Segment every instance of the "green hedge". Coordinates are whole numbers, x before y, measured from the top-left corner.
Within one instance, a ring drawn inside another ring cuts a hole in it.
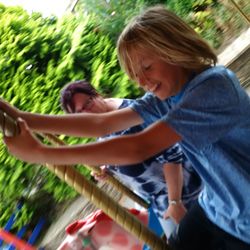
[[[70,14],[60,19],[53,17],[44,18],[38,13],[29,14],[21,8],[0,6],[0,91],[2,97],[20,109],[38,113],[57,114],[62,113],[59,102],[59,91],[67,82],[84,78],[92,82],[97,89],[104,94],[120,97],[135,97],[140,94],[140,90],[128,80],[127,76],[120,70],[114,45],[106,35],[101,34],[89,16],[75,16]],[[0,198],[0,225],[3,226],[13,209],[14,201],[19,199],[23,194],[45,190],[58,201],[68,199],[76,195],[74,191],[43,167],[27,164],[16,159],[8,154],[2,142],[0,148]],[[68,144],[89,142],[89,138],[82,139],[61,136]],[[22,209],[24,218],[20,221],[28,221],[34,212],[32,206]],[[80,165],[79,170],[89,178],[89,171]],[[34,179],[35,172],[38,179]],[[39,189],[37,187],[40,182]]]

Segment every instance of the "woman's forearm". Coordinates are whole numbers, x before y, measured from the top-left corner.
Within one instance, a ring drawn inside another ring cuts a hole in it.
[[[182,168],[181,164],[169,163],[168,163],[164,165],[164,174],[168,191],[168,196],[169,200],[177,201],[181,201],[183,182],[183,175]]]
[[[167,184],[168,193],[169,205],[164,215],[165,218],[172,218],[175,222],[175,223],[179,224],[181,220],[184,216],[186,213],[186,209],[182,201],[181,196],[182,198],[183,177],[182,168],[181,164],[180,164],[169,163],[164,165],[164,173]]]

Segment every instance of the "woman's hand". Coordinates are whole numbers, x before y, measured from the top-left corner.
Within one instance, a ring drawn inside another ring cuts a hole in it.
[[[11,154],[15,156],[19,159],[30,163],[39,163],[44,162],[43,157],[42,150],[43,146],[34,136],[31,132],[27,125],[25,121],[18,117],[17,122],[21,133],[13,137],[4,137],[4,141],[10,153]]]
[[[104,181],[108,176],[107,169],[108,168],[104,165],[100,167],[100,173],[97,173],[93,171],[92,170],[91,175],[96,179],[94,180],[100,181]]]
[[[164,219],[166,219],[170,218],[177,224],[179,224],[182,219],[185,215],[187,211],[185,207],[182,202],[179,202],[175,204],[170,204],[164,214]]]

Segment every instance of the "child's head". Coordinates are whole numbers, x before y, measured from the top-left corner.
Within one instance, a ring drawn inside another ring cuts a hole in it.
[[[76,94],[81,94],[86,97],[86,104],[90,104],[90,101],[99,96],[99,95],[93,86],[88,82],[84,80],[81,80],[77,81],[71,82],[64,86],[64,87],[61,91],[61,96],[60,100],[62,108],[66,113],[73,113],[77,112],[75,106],[73,102],[73,99]]]
[[[135,58],[138,52],[145,53],[150,52],[169,64],[178,66],[189,70],[198,72],[211,65],[215,64],[217,60],[216,55],[211,47],[190,27],[186,23],[173,13],[169,11],[163,6],[156,6],[148,9],[140,15],[136,17],[129,23],[120,36],[117,43],[119,62],[131,79],[136,80],[136,76],[135,67],[138,70],[137,60]]]

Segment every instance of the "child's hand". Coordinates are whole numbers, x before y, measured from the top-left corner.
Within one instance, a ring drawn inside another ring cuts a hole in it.
[[[96,179],[94,180],[100,181],[104,181],[107,177],[108,176],[107,171],[107,167],[104,165],[100,167],[101,173],[91,172],[91,175]]]
[[[18,118],[17,122],[20,129],[20,133],[17,135],[13,137],[4,137],[4,141],[8,148],[8,151],[19,159],[30,163],[40,163],[41,161],[42,152],[40,149],[42,148],[42,144],[33,136],[27,125],[25,121],[19,118]]]
[[[187,211],[185,207],[182,202],[179,202],[175,204],[170,204],[164,214],[164,219],[170,218],[177,224],[179,224],[182,219],[186,213]]]
[[[5,99],[0,98],[0,110],[1,110],[7,114],[12,118],[15,120],[19,117],[21,117],[21,111],[10,104],[4,100]]]

